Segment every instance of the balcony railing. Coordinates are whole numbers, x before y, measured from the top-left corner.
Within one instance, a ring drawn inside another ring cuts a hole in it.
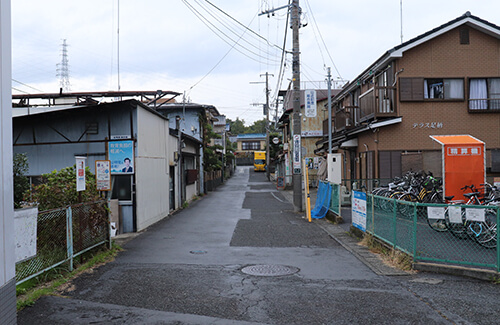
[[[335,133],[340,132],[359,125],[363,122],[382,117],[398,117],[396,101],[396,87],[382,87],[376,86],[363,93],[359,98],[359,106],[345,106],[341,108],[337,107],[332,120],[332,132]],[[327,119],[323,121],[323,135],[328,135],[328,121]]]
[[[498,98],[493,99],[489,98],[487,99],[469,99],[469,112],[472,113],[497,112],[500,112],[500,99]]]
[[[388,86],[387,87],[375,86],[361,95],[359,99],[360,103],[360,121],[366,121],[374,118],[383,117],[393,117],[397,116],[396,93],[396,87],[392,87]]]

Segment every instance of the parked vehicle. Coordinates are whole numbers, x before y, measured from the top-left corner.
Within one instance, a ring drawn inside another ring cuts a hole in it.
[[[266,161],[266,152],[264,151],[255,151],[254,154],[254,171],[266,171],[267,166]]]

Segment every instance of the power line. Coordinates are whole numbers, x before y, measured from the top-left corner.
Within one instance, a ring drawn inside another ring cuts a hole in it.
[[[319,29],[317,24],[311,7],[308,0],[306,0],[307,7],[308,7],[315,26],[321,39],[327,53],[330,59],[332,64],[336,71],[339,77],[342,79],[342,77],[339,71],[336,66],[334,61],[322,36],[321,32]]]
[[[24,83],[12,78],[12,82],[13,81],[17,83],[32,89],[42,93],[45,92],[41,90],[36,88]],[[16,88],[11,87],[14,89]],[[18,90],[17,88],[16,90]]]
[[[257,62],[261,62],[256,59],[243,52],[236,47],[237,44],[239,46],[248,52],[263,60],[268,58],[264,57],[257,53],[240,44],[239,45],[239,40],[235,40],[228,35],[219,28],[209,21],[206,17],[190,4],[186,0],[182,0],[185,5],[194,13],[197,18],[201,20],[204,24],[222,40],[229,45],[234,47],[236,51],[237,51],[249,58]],[[233,43],[231,44],[226,38],[230,40]],[[219,33],[215,32],[216,29]],[[279,61],[274,61],[277,62]]]
[[[264,41],[270,46],[273,47],[275,47],[280,50],[283,51],[284,49],[275,44],[270,43],[267,39],[255,32],[251,29],[244,25],[221,9],[210,2],[211,1],[205,0],[208,3],[215,8],[220,11],[234,21],[239,25],[248,30],[248,31]]]

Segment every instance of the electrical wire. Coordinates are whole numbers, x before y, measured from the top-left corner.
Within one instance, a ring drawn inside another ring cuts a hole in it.
[[[277,99],[279,91],[281,88],[282,83],[284,75],[284,70],[285,56],[286,52],[284,48],[285,48],[287,39],[288,26],[290,14],[290,10],[287,10],[287,14],[286,18],[285,29],[283,45],[280,67],[280,71],[278,75],[277,85],[274,96],[271,98],[273,98],[273,102]],[[290,6],[291,2],[291,0],[288,1],[288,6]]]
[[[187,0],[181,0],[195,15],[201,21],[213,32],[222,40],[229,45],[234,47],[234,49],[249,58],[257,62],[261,62],[260,61],[252,57],[246,53],[235,47],[237,45],[245,50],[261,59],[266,60],[267,58],[255,52],[240,44],[239,45],[239,40],[235,40],[232,38],[211,22],[193,6],[189,4]],[[215,32],[216,29],[219,33]],[[227,41],[228,38],[231,42]],[[225,36],[224,38],[221,34]]]
[[[193,0],[203,9],[217,22],[233,34],[238,37],[242,34],[242,32],[234,30],[229,24],[225,22],[216,15],[221,12],[224,14],[223,18],[226,16],[231,18],[230,22],[235,21],[239,24],[235,27],[240,27],[242,24],[217,7],[212,4],[208,1],[205,1],[215,7],[216,11],[210,9],[205,7],[199,0]],[[252,43],[243,37],[241,40],[246,43],[250,46],[260,51],[260,46],[257,46]],[[270,43],[266,39],[255,33],[248,27],[243,25],[245,30],[255,34],[262,38],[263,40],[267,42],[268,46],[265,47],[268,48]],[[266,51],[267,56],[272,55],[270,52]],[[257,39],[260,45],[261,42]]]
[[[305,0],[306,4],[310,12],[315,26],[321,39],[327,53],[335,70],[340,78],[342,79],[342,77],[334,62],[330,53],[327,46],[326,45],[321,33],[316,22],[313,12],[308,0]]]
[[[267,39],[263,37],[246,26],[245,26],[240,22],[229,15],[224,11],[218,7],[214,5],[214,4],[207,0],[205,0],[205,1],[218,10],[235,22],[239,25],[248,30],[248,31],[264,41],[270,46],[272,47],[276,47],[278,50],[283,51],[283,48],[275,44],[270,43]]]
[[[12,82],[13,81],[17,83],[32,89],[42,93],[45,92],[41,90],[36,88],[24,83],[12,78]],[[16,90],[18,90],[17,88]]]

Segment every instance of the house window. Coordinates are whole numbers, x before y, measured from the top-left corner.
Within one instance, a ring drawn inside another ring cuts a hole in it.
[[[246,142],[242,142],[242,150],[261,150],[260,141],[244,141]]]
[[[459,78],[400,78],[400,82],[399,86],[400,90],[400,101],[413,101],[436,100],[464,100],[464,80]]]
[[[475,79],[469,79],[469,110],[496,110],[500,109],[500,78],[479,78]]]
[[[424,99],[440,99],[449,100],[464,99],[464,86],[463,79],[449,79],[435,78],[433,79],[424,79]]]

